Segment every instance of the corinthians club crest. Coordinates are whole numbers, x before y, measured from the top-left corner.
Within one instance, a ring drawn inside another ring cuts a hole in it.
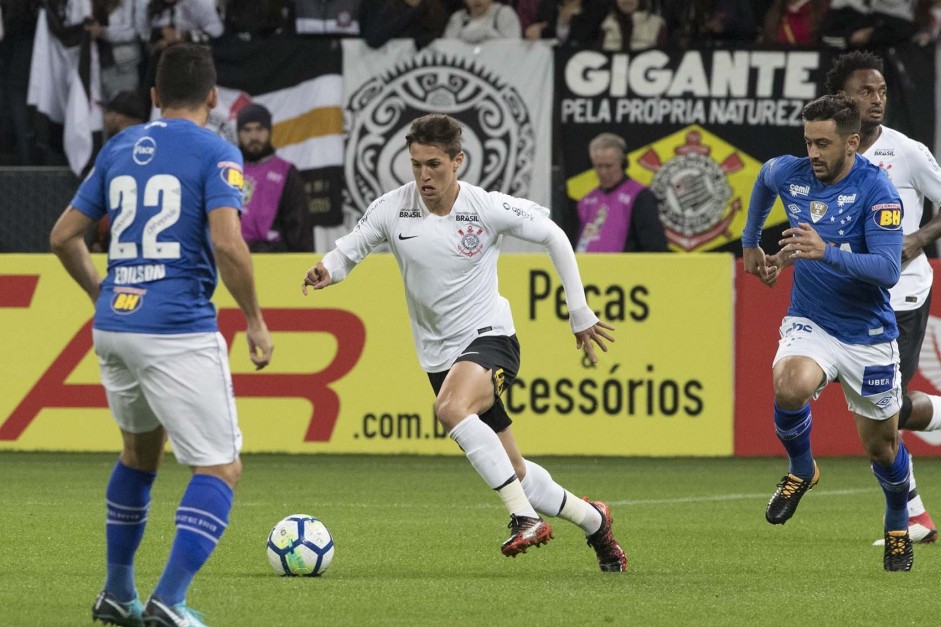
[[[387,191],[413,180],[407,156],[405,137],[413,120],[427,113],[444,113],[460,121],[464,128],[462,138],[465,157],[460,174],[461,178],[487,189],[522,197],[530,190],[536,144],[532,118],[518,91],[470,59],[427,50],[413,59],[369,80],[355,91],[347,104],[348,136],[344,168],[348,186],[346,202],[353,211],[361,214],[373,200]]]
[[[656,146],[646,149],[637,159],[638,165],[652,172],[653,176],[649,186],[659,201],[660,215],[668,240],[686,252],[704,248],[734,237],[732,224],[742,209],[742,201],[728,178],[744,170],[754,160],[696,126],[692,126],[668,138],[658,141],[659,151]],[[731,153],[720,161],[712,155],[727,147]],[[667,142],[672,142],[672,156],[668,152]]]

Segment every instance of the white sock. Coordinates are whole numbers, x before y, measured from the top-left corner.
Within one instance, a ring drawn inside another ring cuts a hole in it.
[[[932,417],[929,424],[923,431],[934,431],[941,430],[941,397],[932,395],[927,395],[932,405],[933,410]]]
[[[925,508],[922,501],[921,497],[917,494],[916,485],[913,468],[913,461],[910,457],[910,474],[909,479],[910,483],[909,492],[910,497],[907,504],[908,506],[908,514],[910,518],[917,516],[925,512]],[[915,496],[911,497],[914,492]]]
[[[509,458],[498,436],[480,420],[477,414],[471,414],[452,429],[449,435],[462,449],[474,468],[489,486],[500,494],[509,512],[518,516],[538,517],[516,476]]]
[[[536,510],[545,516],[562,518],[569,521],[578,526],[588,535],[598,530],[602,523],[601,515],[597,510],[585,501],[575,496],[554,481],[548,471],[536,463],[525,459],[526,473],[521,483],[527,497]]]

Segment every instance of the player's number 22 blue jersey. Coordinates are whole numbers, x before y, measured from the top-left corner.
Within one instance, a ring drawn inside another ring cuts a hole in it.
[[[216,312],[211,300],[217,281],[215,262],[209,235],[208,212],[221,207],[233,207],[241,211],[242,157],[237,147],[192,122],[180,119],[162,119],[129,128],[111,139],[100,152],[93,171],[81,185],[71,203],[78,210],[96,220],[109,215],[111,239],[108,254],[108,271],[97,302],[94,327],[106,331],[170,334],[217,331]]]

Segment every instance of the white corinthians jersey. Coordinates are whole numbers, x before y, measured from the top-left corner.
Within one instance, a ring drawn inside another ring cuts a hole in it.
[[[503,235],[510,235],[547,248],[565,289],[573,333],[597,324],[598,318],[588,309],[574,254],[565,233],[548,217],[548,210],[532,202],[462,183],[455,204],[446,216],[431,214],[422,200],[415,184],[411,182],[381,197],[371,204],[353,231],[336,242],[336,248],[322,260],[334,283],[343,279],[349,270],[383,242],[388,243],[402,273],[413,336],[421,366],[427,372],[439,372],[449,369],[465,347],[477,337],[487,335],[512,335],[515,331],[509,304],[498,292],[497,265]]]
[[[918,230],[923,216],[924,201],[926,197],[936,205],[941,203],[941,169],[935,159],[924,145],[891,128],[882,126],[879,138],[863,155],[885,172],[898,191],[903,205],[902,232],[907,235]],[[923,304],[931,288],[933,271],[923,251],[919,256],[903,264],[899,281],[890,291],[892,309],[898,311],[916,309]]]

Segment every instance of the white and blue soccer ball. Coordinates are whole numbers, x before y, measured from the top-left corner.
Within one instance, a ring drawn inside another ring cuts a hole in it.
[[[296,514],[286,517],[275,525],[268,536],[267,545],[267,555],[269,562],[277,574],[285,576],[318,576],[326,570],[333,560],[335,547],[332,535],[322,521],[313,516]]]

